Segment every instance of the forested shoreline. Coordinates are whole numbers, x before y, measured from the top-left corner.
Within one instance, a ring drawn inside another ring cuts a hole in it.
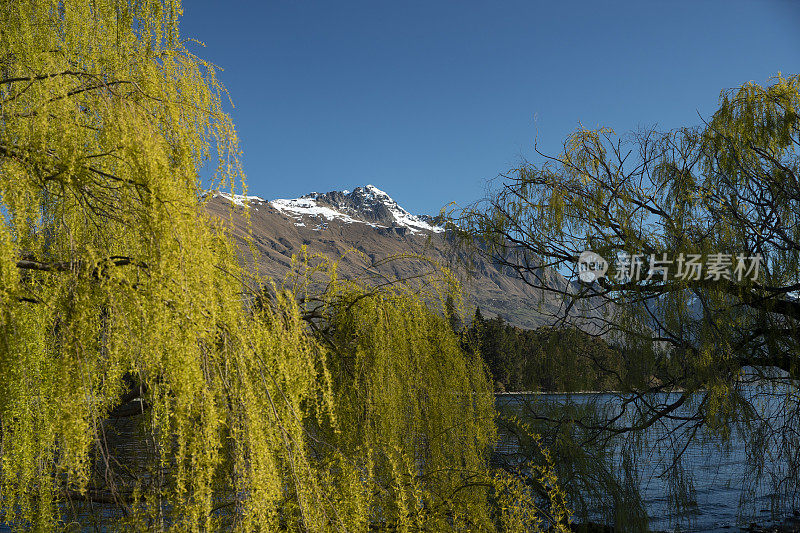
[[[465,350],[479,353],[486,365],[496,393],[515,392],[557,392],[618,391],[626,373],[625,355],[623,350],[610,344],[598,336],[594,336],[574,327],[545,327],[534,330],[528,330],[510,325],[500,315],[487,319],[477,307],[468,327],[460,327],[460,321],[449,321],[460,335]]]

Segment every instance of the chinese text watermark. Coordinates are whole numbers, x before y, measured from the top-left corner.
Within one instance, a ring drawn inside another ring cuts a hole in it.
[[[716,253],[705,255],[680,253],[671,257],[668,253],[656,254],[631,254],[622,251],[617,255],[613,271],[609,278],[622,283],[633,281],[666,280],[698,281],[705,280],[718,281],[722,280],[739,281],[749,280],[756,281],[759,274],[762,258],[760,254],[755,255]],[[606,276],[609,269],[609,263],[597,253],[590,251],[583,251],[578,260],[578,275],[581,281],[591,283]]]

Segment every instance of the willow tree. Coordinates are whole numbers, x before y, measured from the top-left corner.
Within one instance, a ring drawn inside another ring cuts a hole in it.
[[[165,0],[38,0],[0,3],[0,330],[0,522],[39,531],[88,527],[146,530],[332,531],[378,527],[455,529],[472,523],[489,530],[513,523],[537,526],[546,514],[562,509],[551,470],[543,469],[537,481],[499,475],[489,468],[487,454],[494,437],[491,400],[482,367],[459,350],[454,334],[412,293],[376,293],[338,285],[322,312],[327,336],[296,302],[300,294],[275,289],[268,300],[252,297],[244,268],[226,233],[226,222],[214,222],[204,213],[200,171],[208,162],[217,163],[212,187],[234,188],[240,177],[235,133],[221,103],[224,92],[211,66],[189,53],[179,33],[180,2]],[[567,516],[556,512],[555,524],[563,529]]]
[[[113,461],[104,444],[105,420],[124,393],[146,399],[154,450],[174,464],[172,503],[186,506],[186,521],[196,523],[209,514],[214,469],[220,461],[223,398],[210,369],[219,364],[225,324],[232,329],[240,318],[237,285],[220,272],[236,265],[220,230],[213,228],[200,211],[198,169],[215,149],[220,154],[219,180],[231,180],[238,174],[236,141],[229,118],[221,111],[221,90],[210,67],[187,52],[178,36],[179,3],[94,1],[72,2],[4,2],[0,8],[0,189],[2,200],[2,330],[0,354],[0,420],[2,424],[2,503],[5,521],[46,530],[56,524],[58,504],[69,501],[115,501],[132,518],[136,501],[161,502],[165,493],[109,475],[98,475],[98,460]]]
[[[627,351],[622,410],[605,421],[586,423],[586,442],[626,433],[637,433],[663,425],[671,428],[676,457],[666,468],[677,478],[683,475],[679,460],[686,443],[704,434],[726,439],[740,428],[753,461],[749,488],[771,477],[778,498],[774,508],[788,508],[781,497],[796,498],[800,449],[793,440],[797,423],[800,334],[799,268],[800,254],[800,77],[777,77],[766,87],[751,83],[721,93],[719,110],[702,126],[666,132],[649,129],[619,136],[609,129],[578,130],[565,141],[562,152],[554,155],[541,154],[538,163],[527,162],[503,177],[500,187],[483,202],[462,211],[459,222],[469,240],[479,237],[487,254],[514,270],[528,283],[559,293],[567,307],[578,310],[594,321],[592,332],[614,340]],[[610,264],[608,273],[593,282],[578,282],[576,263],[587,249],[596,252]],[[759,409],[753,383],[780,385],[781,408],[768,414]],[[576,283],[557,287],[546,281],[547,267],[573,273]],[[763,451],[783,456],[783,466],[773,471],[762,462]],[[679,389],[681,394],[655,394]]]

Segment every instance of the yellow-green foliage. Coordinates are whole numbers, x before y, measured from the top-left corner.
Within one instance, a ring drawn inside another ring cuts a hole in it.
[[[486,488],[480,486],[486,476],[486,452],[494,441],[493,400],[480,359],[466,357],[446,319],[428,310],[422,300],[401,289],[372,292],[352,284],[340,284],[331,298],[330,338],[334,351],[329,359],[334,380],[334,394],[337,404],[337,425],[326,430],[327,439],[352,452],[362,471],[380,488],[369,496],[382,511],[381,521],[388,525],[441,530],[456,524],[487,527]]]
[[[329,477],[339,526],[359,531],[374,526],[389,530],[472,531],[518,531],[517,524],[524,516],[527,532],[566,527],[569,517],[546,450],[542,449],[542,462],[528,466],[520,477],[490,469],[487,456],[496,438],[494,399],[480,356],[465,354],[445,312],[447,297],[456,289],[445,271],[437,278],[429,278],[425,288],[397,282],[376,287],[337,279],[335,263],[323,260],[310,269],[306,258],[304,280],[323,274],[327,291],[307,299],[316,334],[325,352],[325,374],[330,376],[332,402],[317,405],[312,444],[321,470],[337,474]],[[333,410],[320,416],[318,409],[330,406]]]
[[[537,461],[529,461],[523,465],[524,471],[529,472],[530,478],[524,479],[504,471],[498,471],[494,480],[498,506],[500,527],[504,531],[553,531],[559,533],[565,533],[570,530],[571,515],[566,502],[566,495],[559,485],[550,453],[541,443],[541,438],[528,430],[528,434],[536,445],[543,460]],[[515,419],[518,427],[527,429],[523,423]],[[535,492],[534,487],[539,489],[539,493]]]
[[[490,497],[496,485],[486,457],[495,436],[492,401],[481,364],[463,354],[444,318],[430,311],[411,291],[389,290],[372,293],[351,284],[333,283],[313,335],[294,294],[277,290],[261,302],[247,298],[245,275],[222,225],[213,225],[203,210],[199,168],[217,157],[216,186],[233,187],[239,176],[235,133],[219,102],[224,93],[211,68],[186,50],[176,27],[181,3],[162,0],[38,0],[0,3],[0,403],[0,520],[23,529],[48,530],[73,527],[66,520],[137,530],[356,531],[377,525],[406,528],[493,530],[499,523]],[[138,414],[118,412],[123,397],[140,397]]]
[[[218,168],[229,179],[235,175],[235,138],[229,119],[220,111],[220,89],[210,68],[189,54],[178,40],[176,21],[181,5],[155,1],[127,2],[98,0],[81,2],[3,2],[0,9],[0,189],[3,216],[0,225],[2,315],[0,319],[0,418],[2,422],[2,475],[0,487],[5,519],[44,530],[53,524],[55,504],[80,495],[108,479],[95,480],[91,465],[104,431],[103,419],[126,389],[122,376],[130,375],[147,388],[153,414],[147,422],[164,462],[174,461],[173,502],[186,504],[186,519],[200,524],[211,505],[211,474],[220,460],[218,451],[225,420],[221,415],[220,376],[211,371],[220,354],[216,347],[222,329],[237,327],[242,315],[238,283],[223,271],[235,268],[235,257],[219,229],[212,228],[200,209],[198,168],[215,147],[223,160]],[[156,498],[161,495],[129,493],[122,499]]]

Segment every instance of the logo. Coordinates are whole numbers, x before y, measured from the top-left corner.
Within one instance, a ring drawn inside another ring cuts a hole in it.
[[[580,280],[587,283],[593,282],[605,276],[609,266],[608,262],[598,254],[592,251],[586,250],[579,255],[578,262],[578,275]]]

